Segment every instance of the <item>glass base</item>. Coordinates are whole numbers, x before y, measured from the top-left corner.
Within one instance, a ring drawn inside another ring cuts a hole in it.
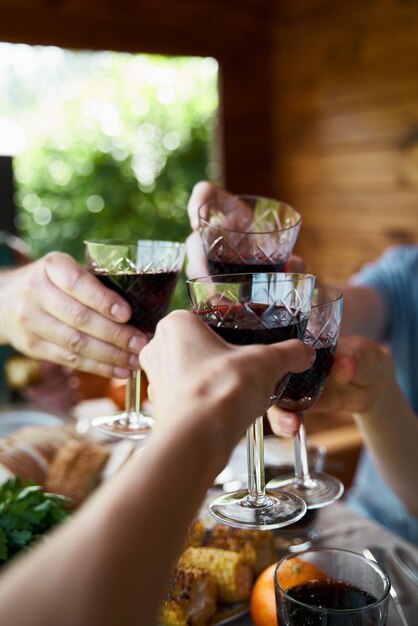
[[[92,420],[92,426],[101,433],[109,437],[124,438],[140,440],[150,436],[153,431],[154,422],[153,418],[140,414],[129,414],[125,412],[109,417],[99,417]]]
[[[232,493],[222,494],[209,504],[209,510],[211,514],[217,521],[236,528],[266,530],[277,529],[291,524],[302,518],[307,509],[305,502],[297,496],[278,490],[266,490],[265,500],[263,504],[257,504],[251,500],[247,490],[243,490]]]
[[[299,480],[293,474],[283,475],[270,481],[267,486],[269,489],[274,488],[285,488],[287,492],[302,498],[306,503],[308,509],[315,509],[331,504],[340,498],[344,492],[344,486],[340,480],[326,473],[314,472],[310,472],[309,478],[305,480]]]

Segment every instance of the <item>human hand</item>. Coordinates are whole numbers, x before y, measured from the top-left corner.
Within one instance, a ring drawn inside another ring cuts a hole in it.
[[[236,440],[256,417],[264,412],[277,381],[286,373],[303,371],[311,365],[315,357],[314,349],[295,339],[278,344],[242,346],[228,344],[207,327],[196,315],[183,311],[176,311],[159,322],[154,339],[142,351],[140,357],[141,367],[146,371],[150,384],[150,392],[156,418],[157,428],[163,424],[165,430],[174,427],[179,420],[208,420],[212,422],[219,435],[227,440]]]
[[[333,412],[344,411],[354,413],[364,413],[370,411],[378,401],[383,391],[391,382],[395,383],[395,372],[392,360],[387,350],[379,344],[365,337],[353,335],[341,337],[338,344],[335,360],[325,387],[315,406],[319,410],[325,410]]]
[[[1,272],[0,277],[1,294],[0,307],[0,337],[21,352],[36,359],[51,361],[67,367],[94,373],[107,377],[126,378],[131,370],[138,368],[138,354],[147,340],[138,330],[127,324],[131,314],[130,306],[122,297],[102,285],[99,280],[82,267],[67,254],[53,252],[34,262],[17,269]]]
[[[384,388],[396,380],[392,361],[387,351],[380,345],[366,337],[358,336],[346,336],[340,338],[337,349],[333,366],[323,392],[313,407],[317,410],[335,412],[364,413],[370,411],[378,401]],[[269,419],[272,430],[276,435],[290,437],[296,434],[301,420],[298,415],[281,409],[276,406],[269,411]]]

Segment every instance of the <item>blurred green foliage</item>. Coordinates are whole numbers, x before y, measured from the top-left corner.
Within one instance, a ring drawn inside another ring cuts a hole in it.
[[[217,178],[220,168],[211,154],[217,109],[217,63],[212,59],[155,57],[108,52],[96,53],[64,51],[54,48],[33,48],[18,46],[20,56],[5,85],[0,85],[8,96],[9,114],[24,128],[27,148],[14,158],[18,234],[29,243],[35,258],[51,250],[65,251],[83,261],[83,240],[90,238],[112,238],[184,240],[189,231],[186,207],[191,189],[197,180]],[[22,77],[17,70],[19,65],[30,61],[34,67]],[[184,289],[180,289],[173,306],[185,304]],[[0,114],[8,113],[4,100],[0,107]]]

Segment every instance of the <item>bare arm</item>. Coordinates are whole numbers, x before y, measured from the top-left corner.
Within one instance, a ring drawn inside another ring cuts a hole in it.
[[[397,383],[393,363],[387,351],[378,344],[363,337],[354,336],[341,339],[330,379],[316,406],[319,409],[331,411],[347,411],[353,413],[361,431],[366,445],[382,475],[410,512],[418,518],[418,502],[416,496],[416,478],[418,474],[418,419],[405,398]]]
[[[164,319],[157,328],[156,338],[141,352],[141,361],[150,381],[157,421],[157,430],[144,452],[130,462],[93,497],[73,520],[54,534],[50,540],[12,566],[0,580],[0,623],[12,626],[29,623],[33,626],[64,626],[69,624],[111,626],[151,625],[156,623],[156,614],[172,565],[181,549],[188,526],[209,485],[225,463],[233,446],[239,439],[252,419],[263,411],[277,379],[286,371],[304,371],[314,360],[313,350],[295,340],[267,346],[236,347],[225,343],[192,314],[178,311]]]
[[[370,287],[356,286],[347,283],[342,289],[344,296],[344,306],[341,333],[347,335],[358,334],[366,336],[376,341],[381,341],[384,333],[386,321],[385,308],[381,295],[374,289]]]
[[[130,306],[118,295],[106,288],[68,255],[56,252],[47,255],[37,261],[16,269],[0,272],[0,343],[10,343],[19,351],[36,359],[47,360],[63,365],[109,377],[114,376],[124,379],[137,365],[137,356],[146,341],[139,331],[127,324],[131,314]]]

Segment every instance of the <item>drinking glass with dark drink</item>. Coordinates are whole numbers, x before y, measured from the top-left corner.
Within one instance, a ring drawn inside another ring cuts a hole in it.
[[[294,474],[276,477],[267,484],[269,488],[283,487],[288,491],[304,499],[309,509],[319,508],[332,503],[343,495],[344,487],[340,480],[326,473],[309,471],[308,464],[304,418],[304,411],[312,406],[322,391],[333,364],[341,322],[343,302],[343,296],[338,290],[326,288],[317,288],[314,292],[309,320],[304,338],[304,342],[313,346],[316,351],[316,358],[314,364],[307,370],[299,374],[292,374],[287,382],[286,386],[277,403],[282,409],[299,413],[301,422],[298,432],[294,439],[294,447],[295,467]]]
[[[193,310],[210,328],[228,342],[238,345],[259,344],[270,344],[293,338],[301,339],[304,335],[309,316],[314,279],[312,275],[281,273],[255,273],[212,276],[191,280],[187,282]],[[259,417],[247,431],[247,449],[248,489],[222,495],[214,500],[210,506],[211,513],[220,522],[240,528],[280,528],[300,519],[306,511],[306,504],[299,497],[276,490],[265,491],[263,434],[263,417]],[[271,396],[271,404],[278,399],[288,376],[278,382]]]
[[[308,550],[296,556],[288,555],[278,562],[274,578],[278,623],[283,626],[300,626],[304,625],[317,626],[385,626],[388,610],[390,583],[386,573],[374,562],[357,553],[335,548],[317,548]],[[293,581],[289,587],[289,571],[297,572],[298,581]]]
[[[199,209],[199,229],[210,275],[230,274],[250,272],[282,272],[297,238],[301,224],[301,215],[289,205],[280,201],[268,198],[253,196],[233,196],[225,194],[205,203]]]
[[[89,269],[105,286],[121,295],[132,307],[132,315],[129,322],[149,337],[153,336],[157,324],[167,312],[179,275],[183,263],[185,250],[184,244],[167,241],[142,240],[134,241],[106,240],[85,241],[85,251]],[[116,415],[97,418],[92,422],[93,426],[108,435],[125,438],[142,439],[152,433],[153,419],[140,413],[140,368],[131,374],[126,387],[126,402],[125,411]]]

